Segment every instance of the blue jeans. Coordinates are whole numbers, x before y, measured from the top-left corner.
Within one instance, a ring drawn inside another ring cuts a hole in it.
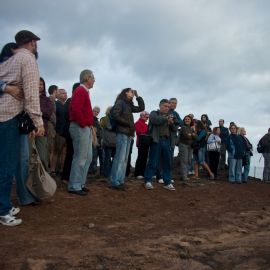
[[[130,146],[132,138],[127,136],[127,135],[121,133],[117,133],[116,138],[116,152],[113,161],[110,178],[111,184],[113,186],[118,186],[123,184],[125,179],[127,163],[130,150]]]
[[[205,160],[206,151],[206,147],[203,147],[199,148],[198,152],[196,152],[193,154],[194,158],[195,161],[200,165],[204,164]]]
[[[16,188],[17,198],[20,205],[27,205],[35,201],[35,197],[31,194],[27,188],[26,183],[29,173],[29,143],[28,136],[26,135],[20,135],[19,143],[20,143],[19,159],[18,166],[16,172]]]
[[[240,182],[241,184],[242,168],[242,159],[238,159],[230,158],[229,161],[229,181],[234,183],[235,182]]]
[[[0,122],[0,216],[6,215],[12,207],[11,200],[11,194],[13,178],[15,177],[17,165],[18,165],[19,159],[20,136],[17,117],[16,117],[4,122]]]
[[[149,157],[144,176],[145,178],[145,183],[153,181],[152,180],[152,178],[156,173],[159,162],[160,161],[162,162],[161,163],[163,178],[165,185],[167,185],[171,183],[171,152],[170,139],[161,138],[158,143],[152,143],[150,147]]]
[[[92,160],[92,130],[88,127],[83,128],[71,121],[69,130],[73,143],[73,147],[74,151],[68,187],[68,191],[78,191],[82,189],[85,185],[87,177],[88,170]]]
[[[249,174],[250,168],[250,160],[251,158],[249,154],[246,154],[247,164],[243,166],[242,180],[245,182],[247,182]]]
[[[112,161],[115,155],[115,148],[108,147],[104,147],[104,166],[103,173],[105,177],[109,177],[111,173],[111,170],[113,161]]]

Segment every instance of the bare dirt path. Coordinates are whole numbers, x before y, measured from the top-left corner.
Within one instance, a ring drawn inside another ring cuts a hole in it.
[[[141,270],[162,269],[209,270],[214,269],[223,270],[270,270],[270,185],[255,181],[240,185],[233,185],[223,181],[214,181],[202,180],[198,182],[191,182],[187,185],[177,182],[175,192],[164,190],[160,184],[154,183],[155,189],[151,191],[144,190],[142,182],[129,180],[127,183],[128,191],[117,191],[109,189],[106,185],[105,180],[100,179],[89,183],[90,192],[87,197],[80,197],[67,193],[64,186],[60,186],[56,194],[53,202],[45,202],[38,206],[32,207],[23,207],[19,215],[23,220],[23,225],[12,228],[1,226],[0,231],[0,269],[41,270],[69,270],[73,269],[124,270],[134,269]]]

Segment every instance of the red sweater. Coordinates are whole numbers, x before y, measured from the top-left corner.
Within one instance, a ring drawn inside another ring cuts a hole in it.
[[[137,122],[136,120],[135,127],[137,137],[136,144],[138,147],[138,139],[139,135],[146,134],[147,134],[148,130],[148,126],[144,120],[140,118]]]
[[[69,116],[70,122],[74,122],[76,123],[83,128],[87,126],[92,126],[94,122],[93,114],[92,109],[90,98],[90,94],[88,92],[83,86],[78,86],[80,87],[77,87],[72,96],[69,109]]]

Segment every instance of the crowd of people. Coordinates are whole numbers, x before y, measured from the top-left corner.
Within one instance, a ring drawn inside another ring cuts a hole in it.
[[[253,147],[246,135],[245,127],[238,127],[233,121],[227,129],[222,118],[214,128],[206,113],[197,120],[192,113],[182,119],[177,112],[177,98],[163,98],[157,105],[157,109],[150,112],[146,112],[144,100],[135,89],[126,88],[121,91],[113,104],[106,109],[105,116],[99,119],[100,108],[96,106],[92,108],[90,92],[95,82],[95,77],[92,71],[88,69],[81,71],[78,82],[73,85],[72,97],[68,98],[66,90],[54,85],[49,86],[47,95],[45,80],[40,75],[37,63],[37,42],[41,39],[30,31],[22,30],[15,35],[15,43],[8,43],[2,50],[0,58],[0,214],[0,224],[14,226],[21,224],[22,220],[16,217],[20,209],[12,205],[11,198],[12,185],[15,178],[18,203],[23,206],[40,204],[40,200],[31,194],[26,185],[32,146],[35,145],[45,169],[54,177],[60,176],[69,193],[80,196],[86,196],[89,191],[86,185],[88,175],[99,175],[108,179],[109,188],[118,191],[126,190],[125,178],[131,174],[131,157],[135,134],[136,138],[135,144],[138,149],[133,178],[144,180],[146,190],[154,189],[153,180],[163,185],[169,191],[175,191],[174,181],[187,181],[191,179],[199,181],[201,168],[206,171],[210,179],[218,179],[220,170],[228,170],[228,179],[230,183],[247,183]],[[265,162],[263,180],[270,181],[270,130],[260,141]],[[36,128],[28,134],[20,134],[18,126],[19,116],[22,111],[26,111]],[[178,167],[179,179],[172,180],[172,171],[176,146],[178,149],[178,158],[180,163]],[[132,113],[140,113],[139,119],[135,122]],[[226,165],[226,151],[228,155],[228,162]]]

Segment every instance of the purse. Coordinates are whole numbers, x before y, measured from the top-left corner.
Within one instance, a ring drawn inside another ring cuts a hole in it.
[[[28,134],[34,130],[36,128],[32,120],[27,112],[23,111],[18,115],[18,127],[21,134]]]
[[[211,142],[213,143],[208,143],[207,146],[207,151],[214,151],[219,152],[220,150],[220,145],[216,143],[218,142]]]
[[[148,134],[140,134],[138,138],[139,146],[150,146],[152,144],[153,140],[152,136]]]
[[[26,184],[27,188],[28,188],[32,195],[38,199],[42,200],[50,198],[53,196],[56,190],[57,186],[55,181],[48,173],[45,169],[40,158],[35,144],[33,140],[32,145],[33,149],[33,153],[29,164],[29,175]]]

